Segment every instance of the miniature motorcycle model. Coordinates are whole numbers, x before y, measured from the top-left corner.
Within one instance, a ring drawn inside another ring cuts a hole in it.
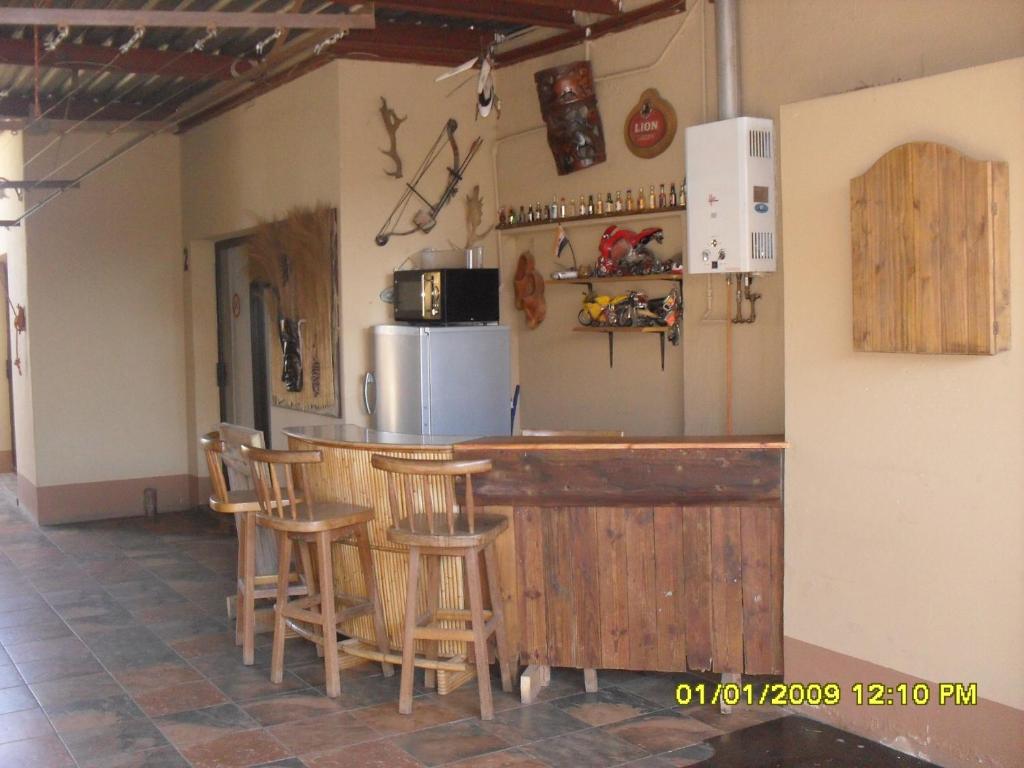
[[[601,276],[642,275],[666,271],[671,268],[671,263],[661,262],[649,247],[651,241],[663,242],[663,230],[659,227],[647,228],[638,233],[611,225],[603,233],[599,247],[600,253],[596,267],[596,275]]]

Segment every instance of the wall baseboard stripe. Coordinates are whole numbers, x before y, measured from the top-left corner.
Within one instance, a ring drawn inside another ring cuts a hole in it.
[[[929,681],[786,636],[784,643],[787,682],[820,683],[836,682],[841,686],[841,703],[835,706],[803,706],[794,708],[798,713],[836,726],[947,768],[1019,768],[1024,749],[1024,711],[982,697],[985,691],[978,687],[976,705],[938,704],[938,682],[969,684],[970,680]],[[851,687],[856,683],[881,683],[890,688],[905,683],[911,686],[920,683],[928,685],[931,696],[927,705],[899,704],[880,706],[856,705]]]
[[[18,488],[19,500],[33,515],[39,525],[48,525],[81,522],[93,520],[140,516],[144,514],[143,495],[146,488],[154,488],[157,493],[157,513],[193,508],[199,503],[205,503],[208,493],[199,495],[208,488],[209,479],[184,474],[176,475],[36,487],[24,477],[18,475]]]

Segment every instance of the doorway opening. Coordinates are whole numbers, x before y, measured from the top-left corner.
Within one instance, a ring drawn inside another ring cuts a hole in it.
[[[218,362],[217,371],[221,421],[242,425],[263,432],[265,444],[270,445],[270,417],[268,339],[266,325],[265,286],[250,280],[247,237],[241,237],[215,242],[215,262],[218,332]]]

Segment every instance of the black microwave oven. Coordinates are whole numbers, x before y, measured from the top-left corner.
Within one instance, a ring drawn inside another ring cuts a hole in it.
[[[394,272],[394,320],[419,324],[493,323],[499,321],[499,270],[492,268],[445,268],[429,270],[400,270]]]

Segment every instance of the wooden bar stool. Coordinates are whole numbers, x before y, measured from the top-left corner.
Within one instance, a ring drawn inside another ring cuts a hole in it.
[[[471,476],[491,470],[491,461],[413,460],[374,455],[371,460],[373,467],[386,473],[391,508],[396,519],[388,532],[389,541],[408,547],[409,557],[399,710],[404,715],[412,712],[414,670],[416,665],[415,644],[417,640],[427,641],[428,653],[419,665],[437,669],[437,646],[440,641],[451,640],[473,643],[482,720],[494,719],[489,670],[488,639],[493,635],[496,642],[503,690],[513,691],[511,659],[503,616],[503,609],[494,543],[499,534],[508,527],[508,519],[499,515],[475,514]],[[465,587],[469,607],[455,610],[438,610],[440,557],[462,557],[465,567]],[[421,558],[427,573],[427,611],[422,615],[417,614]],[[484,610],[480,566],[481,553],[486,567],[491,609]],[[464,480],[465,503],[460,512],[456,505],[455,478]],[[462,623],[463,628],[442,627],[442,623]],[[441,662],[448,668],[454,661]]]
[[[271,682],[279,683],[283,681],[285,632],[288,628],[321,647],[325,661],[326,693],[333,698],[340,694],[339,651],[337,637],[338,625],[359,616],[372,615],[379,649],[385,655],[389,647],[369,542],[367,523],[374,518],[374,509],[341,502],[315,503],[309,491],[308,466],[322,462],[321,451],[278,451],[242,446],[242,454],[250,463],[260,510],[256,517],[257,524],[275,531],[278,539],[278,563],[292,563],[293,548],[298,550],[305,580],[310,587],[309,595],[289,601],[289,583],[284,567],[279,568],[271,667]],[[335,594],[332,543],[349,538],[356,542],[367,596]],[[393,667],[384,661],[382,668],[385,676],[393,675]],[[280,474],[284,476],[285,486],[283,495]],[[304,498],[297,496],[297,489],[301,489]]]
[[[229,490],[224,471],[224,457],[228,449],[227,443],[220,439],[220,432],[209,432],[200,441],[206,456],[210,476],[212,493],[208,504],[214,512],[235,515],[238,535],[238,546],[236,592],[236,645],[242,645],[243,665],[254,664],[254,649],[256,618],[256,600],[276,597],[278,574],[257,576],[256,571],[256,514],[260,509],[255,490]],[[307,584],[300,582],[299,573],[286,570],[289,594],[295,596],[308,594]]]

